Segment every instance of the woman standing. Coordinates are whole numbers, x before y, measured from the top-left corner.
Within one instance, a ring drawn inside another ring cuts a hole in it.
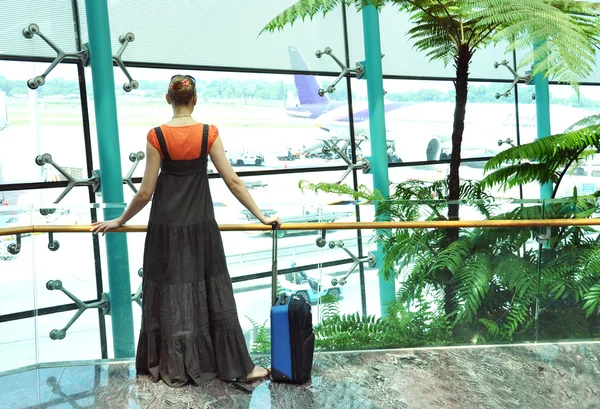
[[[278,217],[265,217],[254,202],[245,185],[233,170],[226,156],[217,128],[195,121],[191,116],[197,101],[195,79],[188,75],[177,75],[171,78],[166,99],[173,109],[173,119],[167,123],[149,131],[148,136],[145,174],[139,191],[120,218],[94,224],[91,231],[104,233],[121,226],[137,214],[153,198],[145,245],[143,272],[142,326],[137,349],[136,366],[138,373],[150,373],[156,382],[161,379],[173,388],[212,379],[253,381],[267,377],[270,370],[254,365],[249,355],[238,318],[231,280],[228,273],[221,236],[215,218],[207,174],[207,159],[208,155],[233,195],[255,216],[264,224],[281,223]]]

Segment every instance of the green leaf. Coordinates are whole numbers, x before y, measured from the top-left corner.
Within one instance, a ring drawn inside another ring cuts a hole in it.
[[[455,292],[459,300],[462,305],[462,309],[456,319],[457,321],[463,318],[470,322],[476,317],[479,309],[490,287],[490,281],[493,271],[492,263],[490,254],[481,252],[474,255],[466,262],[464,266],[452,279],[452,283],[456,285]]]
[[[592,287],[589,291],[583,298],[585,302],[583,308],[586,312],[586,317],[589,317],[600,304],[600,283]]]

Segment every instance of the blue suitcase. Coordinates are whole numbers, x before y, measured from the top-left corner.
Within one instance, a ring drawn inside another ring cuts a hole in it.
[[[277,233],[274,229],[273,234],[272,294],[271,323],[271,379],[274,381],[301,384],[310,379],[312,370],[314,347],[314,334],[313,330],[311,306],[303,297],[297,296],[276,295],[277,283]]]

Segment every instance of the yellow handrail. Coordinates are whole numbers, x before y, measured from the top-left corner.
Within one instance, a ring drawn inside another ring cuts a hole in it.
[[[387,229],[408,228],[415,229],[438,228],[444,229],[451,228],[497,228],[542,227],[589,226],[595,226],[600,225],[600,218],[585,218],[581,219],[540,219],[518,220],[470,220],[448,221],[414,221],[392,222],[326,222],[304,223],[283,223],[279,230],[320,230]],[[6,228],[0,228],[0,236],[33,233],[89,233],[91,225],[29,225]],[[261,224],[222,224],[218,226],[221,231],[269,231],[273,227]],[[138,233],[147,231],[147,225],[128,225],[115,230],[114,232]]]

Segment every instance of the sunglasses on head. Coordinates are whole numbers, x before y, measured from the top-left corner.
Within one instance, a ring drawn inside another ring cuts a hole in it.
[[[194,83],[195,85],[195,79],[194,77],[190,75],[185,75],[177,74],[173,76],[172,75],[171,81],[176,77],[180,76],[186,78],[190,78]]]

